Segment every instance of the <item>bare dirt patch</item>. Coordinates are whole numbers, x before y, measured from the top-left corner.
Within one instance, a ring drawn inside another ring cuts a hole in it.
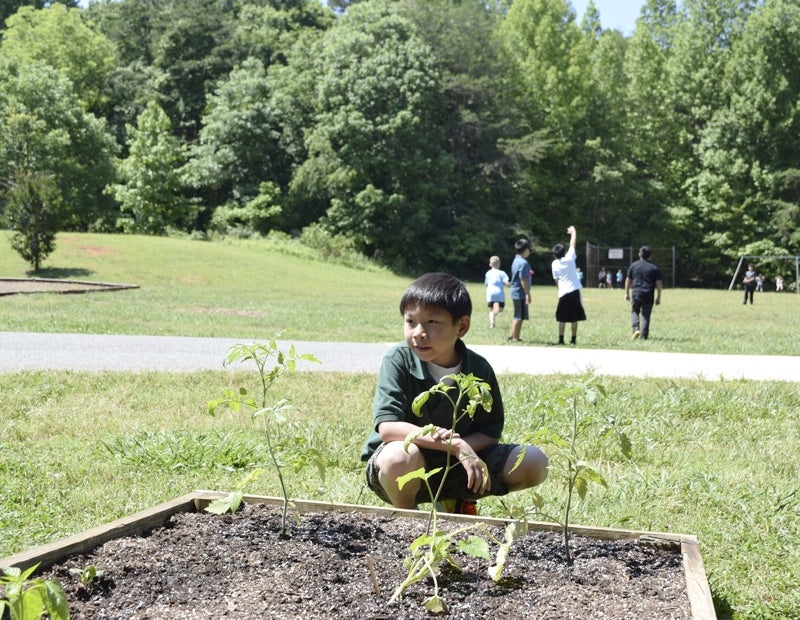
[[[94,257],[102,256],[112,252],[111,248],[104,247],[90,246],[85,246],[81,249],[88,254]]]
[[[403,564],[410,542],[425,530],[425,520],[358,513],[307,513],[292,523],[287,538],[279,537],[280,510],[255,503],[234,515],[217,516],[206,513],[179,513],[147,536],[115,539],[92,552],[51,567],[45,576],[58,578],[65,587],[74,619],[327,618],[334,619],[431,618],[421,604],[434,590],[430,579],[412,586],[398,604],[387,604],[395,588],[405,576]],[[601,540],[575,535],[572,542],[574,565],[565,564],[561,536],[547,531],[528,534],[513,546],[500,584],[489,579],[486,561],[458,555],[460,570],[444,569],[439,579],[440,593],[450,606],[449,618],[523,618],[686,619],[692,617],[680,553],[634,540]],[[105,573],[89,587],[80,586],[70,568],[83,569],[92,564]],[[373,563],[379,594],[370,574],[368,557]],[[503,537],[498,528],[492,534]]]

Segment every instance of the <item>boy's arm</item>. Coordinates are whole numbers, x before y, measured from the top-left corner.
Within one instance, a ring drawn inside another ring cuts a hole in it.
[[[569,245],[571,249],[575,250],[576,246],[577,237],[576,230],[574,226],[568,226],[567,231],[570,236],[570,243]]]

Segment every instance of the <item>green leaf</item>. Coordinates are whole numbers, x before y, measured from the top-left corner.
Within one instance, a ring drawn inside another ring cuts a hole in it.
[[[481,558],[490,561],[491,559],[489,545],[486,540],[476,535],[472,535],[465,539],[460,540],[456,542],[456,548],[463,553],[464,553],[473,557]]]
[[[412,403],[412,410],[415,416],[421,417],[421,412],[422,408],[426,404],[430,397],[431,393],[430,391],[425,391],[416,396]]]
[[[224,514],[228,512],[235,513],[241,505],[243,498],[243,493],[240,491],[233,491],[223,498],[212,501],[206,509],[206,511],[214,514]]]
[[[420,427],[412,431],[405,437],[404,442],[404,449],[407,453],[410,445],[413,444],[416,439],[426,434],[431,434],[436,430],[436,426],[432,424],[429,424],[423,427]]]
[[[54,580],[48,580],[44,582],[44,605],[48,612],[52,620],[70,620],[69,607],[66,595],[60,583]]]
[[[624,456],[629,459],[632,459],[633,455],[632,448],[632,443],[630,439],[627,434],[623,433],[619,433],[618,438],[620,449],[623,455]]]
[[[425,479],[441,470],[443,468],[437,468],[433,470],[426,475],[425,468],[422,467],[397,478],[398,487],[401,491],[407,482],[416,479],[426,480]]]
[[[437,595],[433,595],[424,602],[424,606],[426,610],[430,613],[435,614],[444,614],[448,612],[448,608],[445,602],[442,598]]]

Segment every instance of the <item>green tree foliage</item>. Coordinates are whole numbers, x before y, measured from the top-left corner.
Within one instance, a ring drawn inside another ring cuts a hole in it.
[[[285,192],[291,180],[293,171],[305,158],[303,131],[311,122],[311,102],[303,103],[300,98],[311,99],[297,90],[305,70],[288,69],[289,57],[302,59],[308,53],[307,42],[332,24],[332,14],[315,2],[296,0],[281,3],[282,7],[245,5],[234,30],[235,49],[241,54],[249,53],[209,97],[197,146],[189,169],[192,184],[202,190],[211,209],[221,203],[226,205],[226,210],[236,210],[260,194],[262,203],[265,195],[261,190],[263,183],[270,183],[269,195],[273,198]],[[278,220],[258,218],[262,226],[281,225]],[[313,217],[305,221],[284,222],[284,225],[304,225],[317,219]],[[283,79],[280,69],[287,69],[290,79]]]
[[[125,231],[158,235],[166,233],[170,227],[184,229],[192,223],[193,208],[189,200],[181,193],[182,187],[180,168],[184,162],[184,149],[180,141],[170,133],[170,120],[157,102],[150,102],[140,117],[137,126],[127,128],[131,139],[129,155],[120,165],[119,174],[123,182],[111,186],[110,190],[120,203],[123,215],[118,223]]]
[[[441,76],[441,104],[435,121],[442,129],[447,150],[454,163],[446,199],[435,205],[432,214],[431,258],[440,266],[460,273],[468,273],[477,267],[484,267],[487,248],[511,247],[514,240],[514,210],[506,208],[515,192],[504,169],[503,154],[498,144],[507,127],[515,122],[506,95],[506,67],[502,61],[495,32],[503,16],[480,0],[453,2],[446,0],[416,0],[403,3],[403,14],[413,21],[416,30],[430,48],[435,51],[436,68]]]
[[[228,74],[232,67],[231,58],[233,52],[230,46],[234,4],[217,0],[167,0],[161,10],[155,12],[153,19],[153,34],[149,50],[152,55],[156,81],[155,87],[160,96],[160,103],[170,118],[175,132],[188,142],[192,142],[199,132],[208,94],[212,91],[217,81]]]
[[[81,11],[75,8],[69,9],[62,4],[54,3],[49,9],[37,10],[29,6],[23,7],[8,19],[2,42],[3,55],[23,63],[31,60],[44,62],[56,69],[71,81],[77,93],[87,109],[97,110],[102,104],[102,93],[115,64],[114,47],[108,39],[85,25],[81,17]]]
[[[53,179],[45,174],[20,170],[16,174],[5,194],[6,203],[4,215],[4,226],[13,231],[11,242],[13,249],[38,272],[42,262],[55,250],[55,238],[61,222],[61,197],[59,189]]]
[[[736,28],[743,31],[724,72],[718,72],[725,105],[715,109],[702,133],[698,151],[703,165],[693,185],[696,196],[697,213],[703,223],[706,238],[718,251],[733,257],[758,249],[759,254],[800,254],[800,183],[800,109],[800,7],[796,3],[777,0],[758,8],[745,22],[741,16]]]
[[[279,2],[244,3],[233,26],[232,45],[234,53],[234,63],[238,64],[248,58],[259,58],[266,68],[276,63],[286,64],[288,54],[305,32],[310,31],[322,32],[330,28],[334,20],[334,15],[317,1],[299,0],[283,0]]]
[[[332,234],[343,233],[353,238],[359,249],[370,255],[382,256],[397,267],[420,267],[420,256],[406,251],[411,247],[418,247],[431,229],[430,217],[433,207],[447,194],[443,184],[449,177],[450,160],[443,148],[441,129],[434,123],[441,87],[432,52],[417,36],[411,23],[396,12],[394,3],[376,1],[352,6],[324,36],[320,56],[315,125],[307,135],[308,158],[299,169],[296,184],[297,191],[321,198],[330,204],[323,222]]]
[[[34,2],[0,1],[0,15],[13,16],[0,49],[0,176],[8,183],[17,167],[52,175],[63,195],[68,228],[103,228],[116,220],[113,201],[97,192],[110,182],[112,142],[86,110],[103,117],[126,158],[128,134],[150,101],[157,101],[170,119],[171,132],[191,154],[187,192],[200,213],[169,224],[243,234],[264,233],[274,229],[297,233],[310,226],[402,270],[445,269],[466,277],[479,277],[490,254],[511,258],[510,244],[523,233],[534,238],[536,271],[546,270],[550,253],[538,251],[561,239],[567,221],[578,225],[589,240],[605,245],[677,245],[679,283],[728,284],[731,258],[743,253],[800,254],[800,163],[797,159],[798,5],[795,0],[645,0],[633,35],[605,29],[595,3],[589,2],[580,25],[568,0],[336,0],[101,0],[78,12]]]
[[[78,6],[78,0],[57,0],[53,2],[46,0],[0,0],[0,30],[1,32],[5,21],[22,7],[29,6],[33,8],[40,9],[50,5],[59,4],[69,8],[74,8]]]
[[[113,140],[107,132],[105,123],[86,111],[70,80],[57,70],[39,61],[25,59],[21,61],[5,56],[4,48],[0,47],[0,170],[0,181],[9,182],[17,171],[36,172],[53,177],[63,199],[66,211],[64,225],[68,229],[106,228],[113,215],[113,205],[102,197],[102,189],[113,177],[112,153],[116,150]]]
[[[583,151],[584,141],[594,136],[587,123],[591,91],[589,49],[585,42],[585,36],[575,22],[575,13],[566,0],[519,0],[514,2],[500,29],[505,56],[513,72],[513,81],[508,84],[516,100],[517,124],[505,145],[507,156],[517,164],[516,180],[522,200],[517,209],[522,219],[521,233],[532,229],[544,245],[551,245],[554,235],[562,236],[561,221],[574,221],[582,225],[590,210],[586,202],[590,194],[584,187],[593,166]]]

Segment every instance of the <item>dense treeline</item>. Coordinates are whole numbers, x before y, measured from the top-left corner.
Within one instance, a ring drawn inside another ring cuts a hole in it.
[[[100,0],[81,10],[73,3],[1,1],[0,18],[6,18],[0,46],[0,189],[6,224],[57,220],[62,230],[251,235],[280,231],[323,243],[348,245],[400,271],[448,270],[466,277],[483,273],[489,254],[510,257],[515,238],[529,235],[539,252],[540,272],[550,263],[545,249],[564,239],[566,225],[575,223],[581,238],[605,246],[677,246],[679,284],[726,285],[738,255],[800,255],[800,0],[646,0],[633,35],[603,29],[593,3],[580,24],[568,0],[368,0],[322,4],[316,0]]]

